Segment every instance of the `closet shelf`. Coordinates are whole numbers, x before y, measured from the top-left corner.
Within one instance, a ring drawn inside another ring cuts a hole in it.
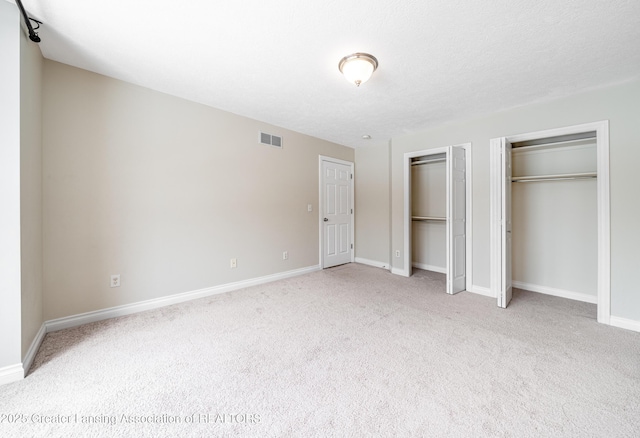
[[[588,172],[586,173],[572,173],[564,174],[546,175],[542,175],[522,176],[512,177],[512,182],[528,182],[547,181],[564,180],[587,179],[597,178],[597,172]]]
[[[420,216],[412,216],[412,220],[417,221],[446,221],[446,218],[444,217],[421,216]]]
[[[596,145],[595,146],[596,137],[594,136],[592,137],[587,137],[569,140],[551,142],[531,145],[521,146],[514,146],[512,150],[514,152],[522,152],[530,150],[539,149],[556,148],[560,146],[570,146],[588,141],[594,141],[593,146],[595,149]]]

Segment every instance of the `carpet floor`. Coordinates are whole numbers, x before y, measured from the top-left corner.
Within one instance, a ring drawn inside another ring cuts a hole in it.
[[[395,276],[386,271],[355,263],[129,316],[112,319],[47,334],[26,379],[0,387],[0,437],[111,436],[376,437],[408,436],[503,437],[636,437],[640,435],[640,334],[596,323],[596,305],[516,290],[509,309],[498,309],[494,299],[465,292],[450,297],[444,293],[444,275],[419,270],[410,278]]]

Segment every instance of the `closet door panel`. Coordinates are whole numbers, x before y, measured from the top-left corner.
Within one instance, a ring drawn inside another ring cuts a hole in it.
[[[447,217],[449,224],[449,248],[448,273],[448,293],[454,294],[465,290],[466,286],[466,271],[465,267],[466,257],[466,226],[465,222],[466,216],[466,173],[465,150],[461,147],[452,147],[450,153],[449,162],[448,160],[450,182],[449,187],[450,191],[449,196],[449,209]]]
[[[502,196],[502,226],[501,230],[502,236],[502,258],[501,287],[498,296],[498,306],[506,308],[511,300],[512,296],[512,219],[511,214],[512,192],[512,145],[503,137],[501,147],[501,174]]]

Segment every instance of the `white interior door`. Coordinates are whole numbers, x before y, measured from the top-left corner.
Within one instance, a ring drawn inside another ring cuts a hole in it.
[[[506,308],[511,300],[512,296],[512,223],[511,212],[512,156],[512,144],[503,137],[501,140],[501,184],[502,188],[501,235],[502,248],[501,267],[501,276],[500,289],[497,295],[499,307]]]
[[[447,287],[447,293],[453,294],[466,290],[466,284],[466,171],[465,148],[460,146],[452,146],[449,153],[447,162],[449,181],[448,187],[449,191],[448,197],[449,199],[447,217],[449,223],[448,230],[448,240]]]
[[[353,253],[352,218],[353,211],[352,188],[353,183],[350,165],[327,161],[322,161],[322,202],[323,262],[323,268],[330,267],[351,262]]]

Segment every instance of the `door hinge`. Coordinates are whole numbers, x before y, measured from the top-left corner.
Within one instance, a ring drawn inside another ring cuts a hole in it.
[[[353,209],[351,209],[351,214],[353,214]]]
[[[353,179],[353,174],[350,174],[350,179]]]
[[[353,244],[351,244],[351,249],[353,249]]]

